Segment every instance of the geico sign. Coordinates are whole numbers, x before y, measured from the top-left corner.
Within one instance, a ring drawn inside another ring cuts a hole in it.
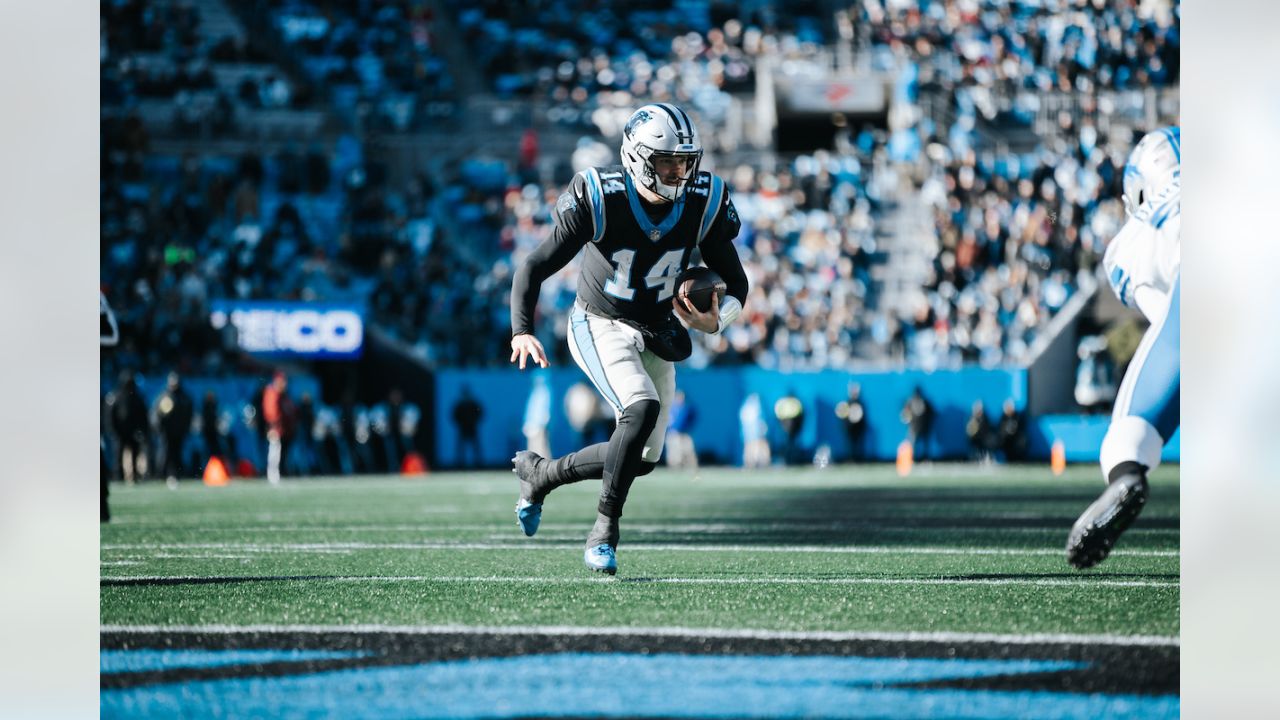
[[[363,328],[360,315],[350,310],[334,309],[320,311],[304,309],[291,310],[255,309],[237,309],[230,312],[230,322],[237,328],[240,346],[250,352],[336,353],[343,354],[356,352],[362,344]],[[212,315],[212,324],[216,327],[224,326],[228,316],[223,312],[215,311]]]

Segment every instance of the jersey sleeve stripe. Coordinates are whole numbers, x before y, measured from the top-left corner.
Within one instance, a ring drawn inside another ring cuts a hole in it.
[[[588,169],[583,173],[586,181],[588,200],[592,213],[594,231],[591,242],[596,243],[602,238],[605,230],[605,214],[602,184],[597,171],[594,167]]]
[[[706,206],[704,210],[697,241],[700,244],[706,236],[717,215],[723,200],[724,192],[724,182],[718,175],[711,175],[711,186]]]

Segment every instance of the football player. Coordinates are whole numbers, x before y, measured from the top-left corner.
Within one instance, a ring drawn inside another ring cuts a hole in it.
[[[100,289],[100,347],[115,347],[119,342],[120,336],[118,323],[115,315],[104,294]],[[104,430],[100,430],[100,522],[106,522],[110,521],[109,498],[109,469],[107,461],[107,451]]]
[[[512,459],[521,489],[516,511],[519,527],[530,537],[537,531],[545,497],[558,486],[588,479],[603,479],[597,519],[587,538],[584,561],[591,570],[615,574],[620,517],[634,478],[652,472],[661,455],[668,422],[668,408],[675,389],[674,364],[691,355],[692,343],[686,327],[706,333],[720,333],[740,315],[749,285],[733,243],[741,225],[723,179],[699,169],[704,148],[690,116],[677,106],[661,103],[645,105],[631,115],[623,131],[620,166],[590,168],[577,173],[556,204],[557,225],[551,237],[533,251],[513,277],[511,360],[524,369],[528,361],[547,368],[547,355],[534,333],[534,313],[541,283],[584,251],[576,299],[567,327],[570,353],[614,411],[617,425],[609,440],[554,459],[523,450]],[[697,248],[704,262],[727,283],[727,294],[704,313],[675,295],[676,280]]]
[[[1136,307],[1150,322],[1117,392],[1111,423],[1101,447],[1100,462],[1109,486],[1075,523],[1067,540],[1067,559],[1076,568],[1089,568],[1106,558],[1118,538],[1137,517],[1148,497],[1147,475],[1159,464],[1162,448],[1179,426],[1180,370],[1180,128],[1168,126],[1145,135],[1132,152],[1123,172],[1123,200],[1129,219],[1108,245],[1103,262],[1109,283],[1119,299],[1127,306]]]

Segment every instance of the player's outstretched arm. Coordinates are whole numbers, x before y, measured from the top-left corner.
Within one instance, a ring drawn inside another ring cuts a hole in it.
[[[544,348],[534,335],[533,319],[541,284],[548,278],[569,263],[589,238],[590,221],[589,210],[583,220],[585,204],[579,205],[574,199],[574,194],[583,195],[581,175],[556,205],[560,209],[557,225],[551,236],[532,251],[514,274],[511,293],[512,351],[510,362],[518,362],[523,371],[529,358],[541,367],[549,367]]]

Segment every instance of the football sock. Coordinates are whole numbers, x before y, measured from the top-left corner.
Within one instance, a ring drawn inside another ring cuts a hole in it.
[[[616,549],[620,538],[619,519],[600,513],[592,529],[587,538],[586,547],[590,548],[602,544],[607,544]]]
[[[1139,475],[1145,478],[1147,469],[1147,466],[1137,462],[1129,461],[1118,463],[1109,473],[1107,478],[1108,484],[1113,483],[1120,478],[1127,475]]]
[[[660,403],[655,400],[640,400],[627,407],[620,416],[616,428],[609,441],[603,469],[603,484],[598,509],[601,514],[614,518],[620,518],[630,486],[641,469],[644,444],[654,429],[660,410]]]

